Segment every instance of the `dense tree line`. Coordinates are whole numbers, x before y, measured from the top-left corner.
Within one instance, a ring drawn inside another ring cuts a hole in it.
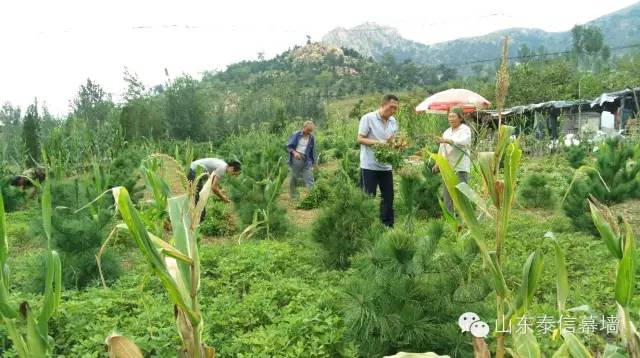
[[[151,88],[144,85],[135,74],[124,69],[125,86],[122,103],[114,103],[111,97],[101,86],[90,79],[80,86],[77,96],[71,101],[70,112],[64,121],[56,119],[35,101],[24,113],[7,102],[0,111],[4,144],[2,153],[5,163],[11,161],[22,166],[40,159],[41,148],[55,147],[71,161],[78,160],[89,153],[108,153],[117,149],[123,141],[146,139],[178,139],[209,140],[217,144],[230,134],[246,130],[266,122],[271,130],[278,131],[289,121],[310,118],[322,123],[326,116],[328,101],[374,93],[408,91],[427,94],[447,88],[460,87],[477,91],[494,103],[496,64],[477,64],[473,66],[473,76],[461,77],[455,69],[444,65],[432,66],[419,65],[408,60],[398,63],[391,54],[377,62],[352,50],[330,48],[318,43],[311,43],[303,47],[295,47],[271,59],[241,62],[231,65],[224,71],[206,72],[200,80],[183,75]],[[544,48],[532,49],[522,46],[510,67],[510,89],[506,105],[511,106],[560,99],[592,98],[604,92],[640,85],[640,53],[628,53],[623,56],[611,56],[611,49],[604,43],[600,29],[577,26],[572,30],[573,43],[564,53],[547,56]]]

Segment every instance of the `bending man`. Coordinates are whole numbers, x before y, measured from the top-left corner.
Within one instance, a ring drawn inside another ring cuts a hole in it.
[[[234,176],[239,174],[241,169],[241,163],[235,160],[226,161],[216,158],[204,158],[193,161],[190,166],[190,170],[187,178],[192,184],[196,177],[197,168],[200,167],[207,173],[213,177],[211,191],[226,204],[230,202],[229,198],[220,190],[220,180],[227,174]],[[195,197],[197,205],[199,199],[199,193],[208,179],[205,175],[197,182]],[[201,221],[203,221],[205,217],[205,210],[203,210],[201,217]]]

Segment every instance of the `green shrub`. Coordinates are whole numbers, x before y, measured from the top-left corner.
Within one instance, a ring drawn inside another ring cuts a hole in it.
[[[640,182],[638,178],[640,171],[640,145],[617,138],[613,138],[601,143],[595,153],[596,160],[595,165],[596,172],[592,170],[582,171],[578,176],[569,190],[563,205],[564,212],[569,217],[576,228],[588,231],[595,232],[586,200],[591,195],[605,204],[609,205],[640,197]],[[603,186],[602,181],[606,183],[607,187]]]
[[[565,149],[565,157],[569,163],[572,168],[576,169],[585,164],[585,161],[588,155],[588,148],[582,145],[577,145],[571,146]]]
[[[277,201],[286,172],[282,166],[279,166],[276,173],[268,173],[266,177],[264,173],[260,175],[263,179],[259,181],[255,178],[251,177],[244,173],[238,178],[230,180],[231,188],[230,193],[230,197],[234,204],[236,212],[242,224],[246,227],[252,226],[251,235],[261,238],[274,238],[281,237],[288,229],[288,222],[286,214],[286,209],[282,208]]]
[[[431,161],[426,161],[423,166],[422,174],[424,179],[417,193],[417,212],[420,217],[438,217],[441,215],[441,211],[438,199],[440,189],[442,182],[440,175],[432,171],[435,162]]]
[[[204,248],[202,256],[203,276],[202,284],[203,309],[208,325],[208,339],[221,356],[331,357],[354,356],[352,347],[344,339],[345,326],[335,299],[338,295],[340,273],[324,271],[316,249],[313,245],[271,241],[248,241],[241,244],[222,244]]]
[[[328,200],[331,194],[331,190],[329,182],[325,178],[320,180],[316,181],[314,185],[307,196],[299,203],[298,208],[306,210],[314,209],[318,208]]]
[[[601,188],[599,192],[604,202],[608,204],[622,202],[634,198],[640,197],[640,181],[638,176],[640,173],[640,144],[634,144],[630,141],[617,138],[607,140],[600,145],[595,153],[596,161],[596,168],[608,186],[610,191],[603,190],[602,184],[596,181],[596,185]]]
[[[136,201],[142,197],[143,186],[139,184],[141,181],[141,177],[139,171],[139,167],[143,158],[142,152],[136,148],[126,150],[113,160],[109,165],[107,179],[107,188],[122,186],[128,190],[133,200]]]
[[[346,279],[343,309],[349,339],[358,343],[360,356],[370,357],[392,354],[398,351],[432,351],[449,354],[471,355],[472,351],[469,345],[460,346],[457,319],[462,312],[473,311],[479,313],[484,308],[481,302],[491,290],[487,285],[468,287],[465,282],[469,264],[478,252],[471,247],[468,255],[457,252],[452,246],[439,245],[443,230],[442,222],[432,222],[428,228],[426,236],[418,236],[396,229],[385,234],[372,249],[355,256],[350,276]]]
[[[364,194],[359,188],[343,183],[336,190],[335,194],[339,199],[326,208],[324,210],[313,225],[312,232],[313,239],[321,244],[326,249],[326,261],[329,266],[343,269],[349,266],[351,256],[360,250],[381,232],[380,224],[377,220],[378,210],[374,200]]]
[[[26,193],[22,190],[16,187],[9,185],[10,177],[0,179],[0,195],[2,195],[4,200],[5,210],[7,212],[11,212],[19,210],[25,206],[26,200]]]
[[[519,187],[519,191],[520,201],[523,206],[529,208],[551,208],[555,205],[556,199],[555,194],[550,184],[551,178],[545,174],[538,174],[534,173],[527,176]]]
[[[61,256],[64,288],[82,289],[98,283],[100,276],[96,260],[96,255],[112,228],[113,213],[109,207],[110,203],[103,200],[95,203],[88,208],[75,213],[75,211],[97,197],[87,183],[76,179],[72,181],[52,183],[52,200],[54,207],[59,207],[53,212],[52,223],[53,230],[52,235],[53,244]],[[109,282],[115,280],[121,272],[120,265],[111,249],[107,249],[101,261],[104,278]],[[44,272],[43,267],[36,267],[33,291],[41,290],[44,280]],[[33,229],[35,235],[43,235],[42,228],[36,225]]]
[[[405,207],[405,211],[412,216],[422,217],[422,218],[439,216],[441,211],[438,200],[438,193],[440,188],[441,182],[440,176],[432,172],[433,163],[426,162],[420,168],[414,167],[406,167],[398,171],[400,178],[399,190],[400,196]]]
[[[339,175],[336,175],[332,181],[332,185],[338,185],[345,179],[346,179],[355,185],[359,184],[361,180],[361,174],[359,156],[359,150],[353,149],[349,149],[343,157],[339,160],[338,165]]]
[[[206,209],[206,217],[204,221],[199,224],[199,232],[206,236],[227,236],[232,234],[236,230],[230,208],[223,202],[215,200],[209,200]]]
[[[399,190],[401,199],[408,217],[414,217],[417,210],[418,190],[422,185],[423,179],[419,170],[414,167],[404,167],[398,171],[400,178]]]

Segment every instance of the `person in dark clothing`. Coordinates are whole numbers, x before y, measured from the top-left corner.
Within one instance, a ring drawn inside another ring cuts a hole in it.
[[[306,121],[302,129],[294,133],[288,138],[287,149],[289,156],[288,163],[291,171],[290,188],[290,197],[295,198],[298,196],[297,191],[297,183],[302,178],[308,190],[313,186],[314,182],[313,171],[313,166],[315,162],[315,139],[312,133],[316,127],[312,121]]]
[[[33,182],[43,182],[46,178],[46,174],[44,168],[40,167],[32,168],[26,170],[20,175],[12,177],[10,181],[10,185],[22,188],[22,190],[33,187]]]
[[[394,223],[394,216],[393,201],[394,197],[393,180],[393,169],[391,165],[379,163],[375,160],[374,145],[385,145],[390,140],[394,140],[397,132],[397,124],[396,119],[392,116],[397,112],[399,100],[395,95],[385,95],[382,100],[379,109],[364,115],[360,120],[358,132],[357,141],[360,145],[360,154],[361,184],[364,192],[372,196],[376,195],[378,186],[381,193],[380,218],[383,224],[389,227],[393,227]]]

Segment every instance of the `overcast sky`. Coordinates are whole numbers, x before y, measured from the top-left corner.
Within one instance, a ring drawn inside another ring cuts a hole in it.
[[[259,51],[270,57],[306,40],[306,34],[319,41],[323,34],[338,26],[349,28],[365,22],[373,22],[397,28],[404,37],[428,44],[463,37],[474,36],[509,27],[533,27],[551,31],[567,31],[571,27],[633,4],[638,0],[575,1],[539,0],[531,1],[483,0],[441,1],[435,5],[430,1],[363,1],[329,0],[307,1],[300,0],[270,1],[219,0],[215,1],[57,0],[0,0],[0,104],[9,101],[24,107],[36,97],[58,115],[65,115],[79,86],[89,77],[100,84],[117,99],[124,88],[122,77],[124,66],[135,72],[148,86],[165,82],[164,67],[168,68],[171,77],[187,72],[197,77],[205,70],[223,69],[227,65],[241,60],[256,59]]]

